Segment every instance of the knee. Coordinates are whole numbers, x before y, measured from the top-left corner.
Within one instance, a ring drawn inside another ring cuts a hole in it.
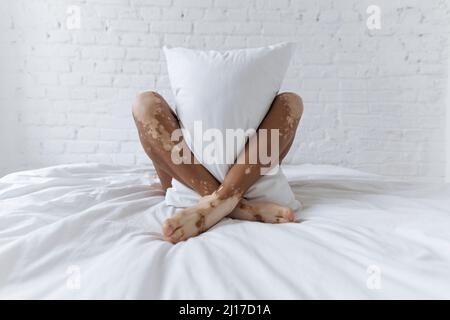
[[[280,94],[276,97],[281,101],[282,105],[289,108],[289,113],[291,117],[298,119],[300,119],[303,113],[304,109],[304,107],[302,99],[298,94],[291,92],[284,92]]]
[[[135,101],[132,106],[132,113],[134,117],[137,121],[145,122],[153,118],[160,108],[161,110],[163,99],[157,92],[152,91],[148,91],[138,94]]]

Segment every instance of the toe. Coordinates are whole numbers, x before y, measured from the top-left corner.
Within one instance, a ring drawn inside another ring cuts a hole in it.
[[[291,208],[287,208],[287,209],[283,215],[284,215],[284,216],[288,221],[289,222],[293,222],[295,220],[295,216],[293,210]]]
[[[178,224],[176,220],[172,219],[167,219],[164,223],[162,228],[163,234],[166,237],[170,237],[178,227]]]
[[[294,214],[292,209],[288,208],[283,208],[279,210],[277,215],[276,216],[276,223],[285,223],[294,221]]]
[[[183,240],[184,240],[184,230],[181,228],[179,228],[173,232],[167,239],[169,241],[174,244],[175,244]]]

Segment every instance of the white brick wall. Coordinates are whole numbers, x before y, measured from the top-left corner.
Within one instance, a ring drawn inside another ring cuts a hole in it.
[[[298,42],[299,46],[283,87],[303,95],[306,109],[298,136],[287,161],[336,164],[399,177],[441,181],[446,173],[446,116],[447,68],[450,7],[446,0],[399,0],[395,1],[323,0],[317,1],[281,0],[1,0],[0,5],[0,54],[7,73],[3,72],[1,99],[1,172],[62,163],[93,161],[123,164],[147,163],[148,159],[140,149],[130,113],[130,105],[137,92],[151,89],[158,90],[172,102],[164,59],[160,49],[163,44],[196,48],[212,48],[221,49],[258,46],[289,40]],[[367,7],[373,3],[381,8],[381,30],[370,30],[366,27]],[[81,30],[67,30],[66,23],[68,5],[78,5],[81,9]]]
[[[448,93],[447,96],[447,110],[446,114],[447,114],[446,120],[447,118],[446,125],[446,134],[447,132],[446,139],[446,148],[447,152],[446,159],[447,164],[446,177],[446,182],[450,182],[450,96]],[[448,81],[447,84],[447,92],[450,92],[450,81]],[[448,70],[450,70],[450,61],[449,59]]]

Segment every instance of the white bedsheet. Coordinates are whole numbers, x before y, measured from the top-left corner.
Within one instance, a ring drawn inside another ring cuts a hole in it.
[[[201,236],[176,245],[161,241],[160,224],[175,210],[164,205],[162,192],[155,186],[151,186],[153,171],[147,168],[118,167],[90,164],[54,167],[11,174],[0,180],[0,298],[120,298],[170,298],[181,299],[209,298],[266,299],[339,298],[450,298],[450,186],[442,184],[412,184],[391,182],[377,176],[329,166],[311,166],[285,167],[285,172],[305,209],[296,215],[298,223],[275,225],[226,219]]]

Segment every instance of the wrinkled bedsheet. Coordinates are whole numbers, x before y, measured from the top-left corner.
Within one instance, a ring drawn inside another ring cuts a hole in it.
[[[176,210],[167,206],[150,167],[125,167],[94,164],[75,164],[13,173],[0,179],[0,298],[73,299],[93,298],[98,299],[251,299],[426,298],[450,298],[450,186],[446,184],[427,184],[396,182],[381,177],[339,167],[304,165],[283,167],[297,198],[303,203],[303,210],[297,213],[296,223],[276,225],[225,219],[203,235],[175,245],[163,241],[160,232],[162,222]]]

